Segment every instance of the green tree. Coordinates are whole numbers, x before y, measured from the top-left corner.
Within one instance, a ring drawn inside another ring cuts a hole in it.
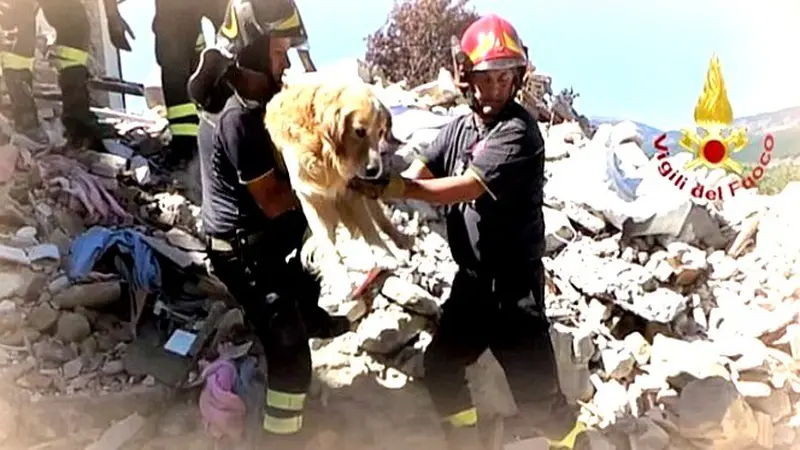
[[[385,24],[367,38],[367,52],[365,58],[367,64],[381,72],[389,82],[398,82],[404,80],[412,87],[435,79],[441,67],[451,68],[450,38],[454,35],[459,38],[468,25],[479,17],[476,11],[468,5],[469,0],[401,0],[395,2]]]

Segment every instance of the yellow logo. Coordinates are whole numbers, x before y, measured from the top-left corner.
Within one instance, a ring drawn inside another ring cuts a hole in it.
[[[230,1],[230,8],[228,20],[220,27],[220,31],[223,35],[229,39],[235,39],[238,34],[238,20],[235,8],[235,1]]]
[[[733,127],[734,122],[732,109],[727,94],[720,67],[719,59],[715,55],[711,60],[703,90],[694,111],[694,118],[697,125],[697,132],[686,129],[681,129],[682,137],[678,143],[680,147],[694,154],[694,159],[687,164],[684,168],[688,170],[703,166],[710,169],[723,168],[729,173],[743,174],[743,167],[730,156],[740,151],[748,144],[745,129]]]
[[[660,174],[681,190],[688,189],[693,197],[714,201],[735,196],[736,191],[741,188],[753,188],[763,176],[771,159],[774,146],[774,137],[768,133],[764,137],[762,148],[756,166],[747,173],[742,165],[731,156],[748,146],[747,129],[734,126],[734,117],[721,72],[719,58],[712,56],[702,93],[694,110],[695,130],[681,129],[681,137],[677,143],[680,148],[692,154],[694,158],[683,167],[687,171],[703,167],[711,170],[721,168],[727,173],[738,175],[737,179],[728,182],[727,185],[707,186],[700,180],[696,180],[694,187],[687,185],[690,177],[673,167],[669,159],[670,153],[669,149],[665,144],[667,137],[666,132],[655,139],[654,146],[657,152],[655,158],[660,161],[658,168]]]

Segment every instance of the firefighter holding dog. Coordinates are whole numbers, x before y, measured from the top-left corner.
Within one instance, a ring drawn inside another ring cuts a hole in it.
[[[465,369],[489,347],[502,365],[520,411],[513,420],[530,436],[542,434],[551,440],[551,447],[572,448],[584,427],[576,421],[576,412],[568,406],[559,386],[547,319],[544,314],[544,269],[541,261],[544,237],[543,200],[544,140],[534,119],[513,99],[528,63],[527,52],[512,24],[493,14],[473,22],[461,37],[458,69],[461,88],[473,111],[448,124],[424,153],[401,175],[376,180],[354,179],[351,187],[371,197],[415,199],[446,206],[447,235],[452,255],[459,266],[436,333],[424,356],[425,384],[442,421],[450,449],[476,449],[488,447],[488,436],[479,420],[465,381]]]
[[[320,292],[320,282],[302,268],[299,255],[307,225],[286,177],[279,170],[270,149],[273,145],[263,122],[266,102],[280,90],[282,74],[289,64],[287,50],[306,42],[306,32],[292,0],[232,0],[218,35],[217,48],[208,48],[201,54],[199,66],[189,80],[188,92],[202,110],[198,138],[203,190],[202,218],[212,270],[242,306],[265,350],[267,362],[267,387],[263,427],[269,442],[276,448],[302,448],[309,433],[302,433],[304,404],[311,377],[310,337],[330,338],[348,331],[350,324],[346,317],[331,317],[317,305]]]

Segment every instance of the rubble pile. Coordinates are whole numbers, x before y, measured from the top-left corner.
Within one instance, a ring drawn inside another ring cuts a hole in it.
[[[545,212],[548,283],[547,314],[554,323],[552,330],[563,390],[571,402],[580,405],[584,422],[604,432],[591,434],[597,448],[755,448],[789,448],[800,443],[800,379],[796,362],[800,356],[800,302],[800,248],[792,232],[800,223],[792,201],[800,196],[800,184],[791,184],[776,197],[760,196],[752,189],[720,202],[694,198],[688,190],[680,190],[658,172],[658,162],[644,156],[641,138],[632,122],[602,126],[590,140],[575,121],[558,125],[540,124],[547,141],[547,175]],[[441,214],[433,208],[409,202],[392,205],[395,222],[418,239],[407,261],[384,286],[374,304],[374,310],[359,326],[355,339],[349,338],[351,355],[358,355],[357,347],[393,369],[379,371],[386,383],[403,384],[398,378],[422,376],[421,351],[427,344],[456,269],[447,250]],[[500,370],[488,351],[471,372],[483,412],[509,414],[515,409],[504,382],[493,375]],[[689,185],[726,186],[723,173],[702,171],[693,174]],[[400,151],[403,161],[410,161],[420,146],[416,143]],[[680,167],[685,155],[670,155],[674,167]],[[323,367],[328,375],[337,371],[335,365]]]
[[[691,195],[697,186],[727,186],[724,174],[702,170],[688,175],[685,190],[659,171],[662,162],[647,158],[636,126],[628,122],[591,130],[572,107],[572,91],[552,96],[549,78],[531,72],[519,101],[537,114],[546,143],[545,225],[546,229],[547,308],[562,387],[570,402],[581,406],[583,420],[600,431],[590,435],[596,448],[789,448],[800,443],[800,380],[795,362],[799,356],[800,245],[791,233],[800,226],[795,206],[800,184],[790,184],[781,194],[767,198],[742,189],[720,201]],[[223,287],[206,272],[200,229],[196,165],[181,173],[166,173],[157,162],[166,122],[156,111],[145,117],[100,108],[95,111],[117,136],[106,141],[110,153],[58,151],[32,153],[1,117],[0,132],[11,137],[0,152],[0,382],[23,392],[24,401],[0,397],[0,446],[24,438],[22,448],[71,438],[87,445],[102,439],[110,418],[137,431],[145,421],[130,408],[102,409],[106,423],[86,426],[87,419],[69,408],[31,407],[54,399],[105,398],[174,386],[193,387],[201,383],[198,363],[216,356],[189,349],[178,367],[158,352],[166,343],[146,344],[153,335],[173,336],[176,322],[202,340],[232,305]],[[388,205],[393,222],[416,240],[368,298],[343,298],[327,283],[320,303],[331,312],[357,319],[353,333],[312,343],[315,374],[313,397],[326,404],[330,389],[357,385],[357,378],[370,378],[386,389],[398,389],[424,376],[421,357],[433,334],[456,269],[447,246],[442,209],[409,200]],[[394,115],[393,133],[407,143],[387,164],[396,172],[407,166],[445,124],[464,111],[448,71],[442,71],[438,80],[408,91],[401,85],[375,85]],[[516,409],[498,363],[487,351],[467,373],[482,415],[511,415]],[[345,415],[394,408],[408,413],[409,423],[433,412],[421,409],[428,398],[412,388],[403,391],[415,400],[401,404],[372,398],[368,406],[355,400]],[[340,244],[355,285],[364,280],[363,261],[369,258],[362,243],[350,241]],[[178,438],[199,428],[191,413],[181,426],[160,424],[155,434]],[[54,143],[60,136],[56,112],[42,114]],[[669,155],[671,167],[680,168],[686,155]],[[199,303],[207,315],[185,317]],[[41,410],[62,415],[54,426]],[[242,350],[258,354],[258,345]],[[372,429],[394,428],[374,423]]]

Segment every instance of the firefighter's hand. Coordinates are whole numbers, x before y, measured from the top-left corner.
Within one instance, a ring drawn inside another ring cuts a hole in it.
[[[369,179],[358,177],[353,178],[349,183],[349,188],[354,190],[365,196],[373,199],[384,198],[394,198],[401,197],[405,190],[405,181],[400,175],[392,175],[375,179]]]
[[[127,22],[122,17],[116,8],[113,7],[114,11],[108,11],[107,18],[108,26],[108,30],[112,44],[119,50],[131,51],[131,47],[127,35],[130,35],[131,40],[135,40],[135,36]]]

